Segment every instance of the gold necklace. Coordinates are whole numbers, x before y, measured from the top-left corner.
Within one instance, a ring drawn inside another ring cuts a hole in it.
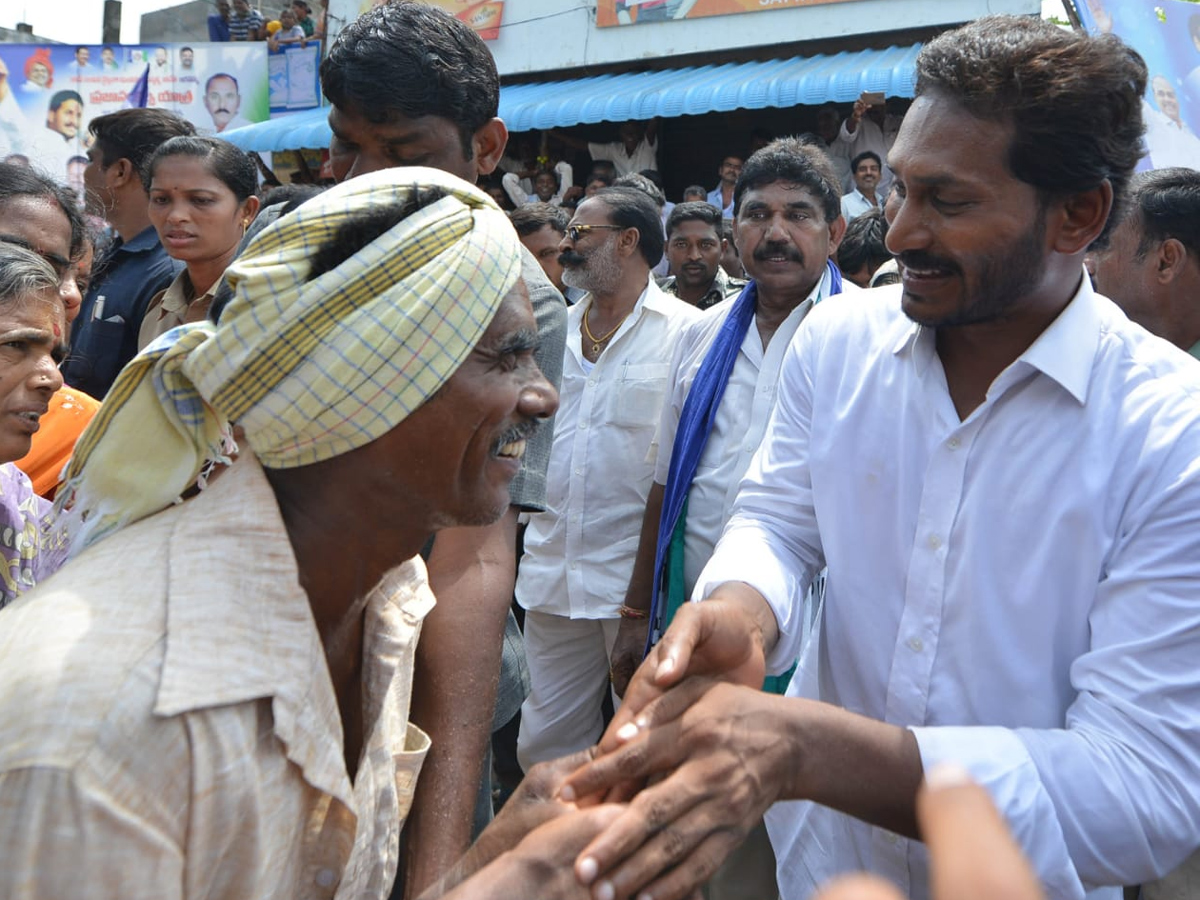
[[[592,333],[588,324],[588,320],[593,304],[589,304],[588,310],[584,314],[582,321],[583,330],[587,338],[592,342],[591,351],[593,355],[598,355],[601,349],[601,345],[610,339],[622,325],[629,313],[622,317],[615,327],[606,334],[601,337],[597,337]]]

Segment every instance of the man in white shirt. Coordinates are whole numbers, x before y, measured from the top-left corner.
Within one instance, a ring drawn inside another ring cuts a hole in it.
[[[889,151],[896,139],[902,117],[887,114],[885,105],[871,104],[860,98],[855,102],[851,115],[843,122],[835,140],[831,145],[831,152],[837,152],[851,159],[868,150],[872,151],[882,160],[887,160]],[[889,166],[883,165],[877,190],[886,195],[891,186],[893,174]]]
[[[815,304],[842,290],[841,276],[829,260],[846,226],[839,208],[840,184],[823,150],[786,137],[751,155],[738,181],[734,228],[753,281],[739,296],[722,302],[685,328],[675,348],[655,450],[655,476],[644,514],[638,552],[625,603],[628,609],[648,612],[644,618],[623,617],[612,655],[613,687],[620,694],[642,658],[652,626],[655,637],[691,591],[726,522],[740,482],[763,435],[775,404],[780,363],[799,325]],[[761,826],[709,884],[709,899],[775,895],[774,856]],[[769,678],[767,688],[781,694],[787,682]],[[672,563],[682,559],[682,579]],[[711,429],[699,425],[712,413]]]
[[[744,162],[740,156],[730,155],[725,157],[719,168],[720,183],[707,195],[707,202],[721,210],[723,218],[732,219],[734,214],[734,197],[736,184],[741,173]]]
[[[667,387],[670,352],[682,328],[699,314],[694,307],[662,293],[649,274],[664,252],[658,209],[646,193],[631,187],[607,188],[580,203],[561,244],[565,283],[590,292],[569,310],[560,402],[547,476],[547,509],[530,517],[516,585],[516,600],[527,610],[524,633],[532,689],[523,707],[517,752],[523,768],[591,746],[602,732],[601,704],[609,685],[608,661],[637,547],[640,522],[653,476],[653,465],[647,458]]]
[[[644,124],[638,121],[623,122],[618,129],[619,140],[612,142],[590,142],[556,131],[546,132],[550,136],[575,149],[588,151],[594,161],[607,160],[613,164],[616,176],[622,176],[648,169],[657,171],[657,136],[659,119],[655,118]]]
[[[676,895],[705,875],[775,800],[785,800],[767,814],[783,897],[807,897],[816,884],[840,872],[869,867],[914,897],[928,896],[927,856],[917,837],[913,802],[924,772],[944,761],[958,762],[993,796],[1050,897],[1107,900],[1178,865],[1200,842],[1200,672],[1195,665],[1200,614],[1194,591],[1200,575],[1200,380],[1194,360],[1136,326],[1091,287],[1081,265],[1089,245],[1105,239],[1139,155],[1145,63],[1125,45],[1021,17],[987,17],[929,42],[918,59],[917,97],[890,155],[897,182],[887,245],[898,255],[903,285],[823,304],[807,319],[782,364],[778,404],[724,533],[688,604],[634,678],[601,749],[613,751],[574,775],[562,792],[566,799],[652,773],[670,773],[636,798],[631,811],[581,853],[575,872],[601,897],[609,883],[622,897],[653,881],[654,896]],[[785,699],[746,688],[789,664],[803,644],[802,593],[822,565],[829,565],[824,607]],[[688,677],[704,672],[744,686]]]
[[[876,191],[880,181],[882,169],[882,161],[879,155],[872,151],[864,151],[856,156],[851,163],[851,169],[856,188],[843,196],[841,200],[841,213],[847,222],[868,211],[880,208],[881,203]]]
[[[1143,101],[1143,114],[1146,121],[1146,141],[1150,165],[1157,168],[1186,166],[1195,169],[1200,168],[1200,140],[1182,119],[1177,92],[1169,80],[1161,75],[1153,77],[1152,89],[1157,111]]]

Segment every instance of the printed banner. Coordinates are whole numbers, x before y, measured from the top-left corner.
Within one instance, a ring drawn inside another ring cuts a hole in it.
[[[267,47],[265,43],[197,43],[191,44],[101,45],[79,46],[70,45],[0,44],[0,159],[29,162],[75,188],[81,188],[88,144],[88,125],[95,117],[134,105],[129,96],[148,69],[146,106],[168,109],[191,121],[200,133],[212,134],[268,119]]]
[[[421,0],[427,4],[444,10],[467,24],[480,35],[483,40],[496,40],[499,36],[503,13],[504,3],[500,0],[434,0]],[[359,7],[359,14],[379,5],[386,0],[362,0]]]
[[[1085,25],[1092,33],[1115,33],[1139,52],[1147,63],[1150,79],[1143,103],[1147,153],[1139,167],[1143,169],[1182,166],[1200,169],[1200,71],[1200,5],[1182,0],[1159,0],[1155,4],[1142,0],[1078,0],[1076,6]]]
[[[597,15],[597,26],[604,27],[671,21],[790,8],[796,8],[844,2],[849,0],[598,0]]]
[[[320,42],[310,42],[305,46],[283,46],[280,50],[270,53],[268,60],[270,112],[272,116],[289,112],[314,108],[320,105],[320,87],[319,80]]]

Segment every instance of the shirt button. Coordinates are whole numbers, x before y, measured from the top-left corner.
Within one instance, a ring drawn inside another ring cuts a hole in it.
[[[579,426],[580,430],[586,430],[588,427],[588,423],[586,422],[580,422]]]
[[[923,641],[916,637],[908,639],[907,644],[912,651],[920,653],[923,649]]]
[[[333,886],[336,880],[336,873],[331,869],[325,868],[318,871],[315,877],[315,881],[318,886],[324,888],[328,888]]]
[[[931,535],[928,539],[928,543],[931,548],[936,550],[936,549],[940,548],[942,542],[939,536],[935,535]]]
[[[593,387],[596,385],[596,381],[593,379],[587,382],[588,386]]]
[[[946,446],[951,450],[955,450],[960,447],[960,443],[959,439],[955,437],[948,440]]]
[[[884,840],[889,844],[894,845],[898,843],[899,837],[893,833],[889,832],[884,834]]]
[[[582,475],[583,473],[583,469],[581,468],[577,468],[573,471],[575,475]]]

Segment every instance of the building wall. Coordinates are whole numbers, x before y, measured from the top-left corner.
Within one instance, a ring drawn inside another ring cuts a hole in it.
[[[867,35],[882,31],[935,28],[974,19],[992,13],[1039,14],[1042,0],[851,0],[811,6],[623,27],[596,28],[596,0],[579,0],[568,8],[566,0],[505,0],[500,37],[488,42],[502,76],[595,66],[710,52],[716,49],[738,49]],[[371,0],[330,0],[330,34],[372,5]]]
[[[215,6],[205,0],[192,0],[185,3],[142,15],[139,33],[139,43],[174,42],[202,42],[208,40],[207,15],[214,10]]]

